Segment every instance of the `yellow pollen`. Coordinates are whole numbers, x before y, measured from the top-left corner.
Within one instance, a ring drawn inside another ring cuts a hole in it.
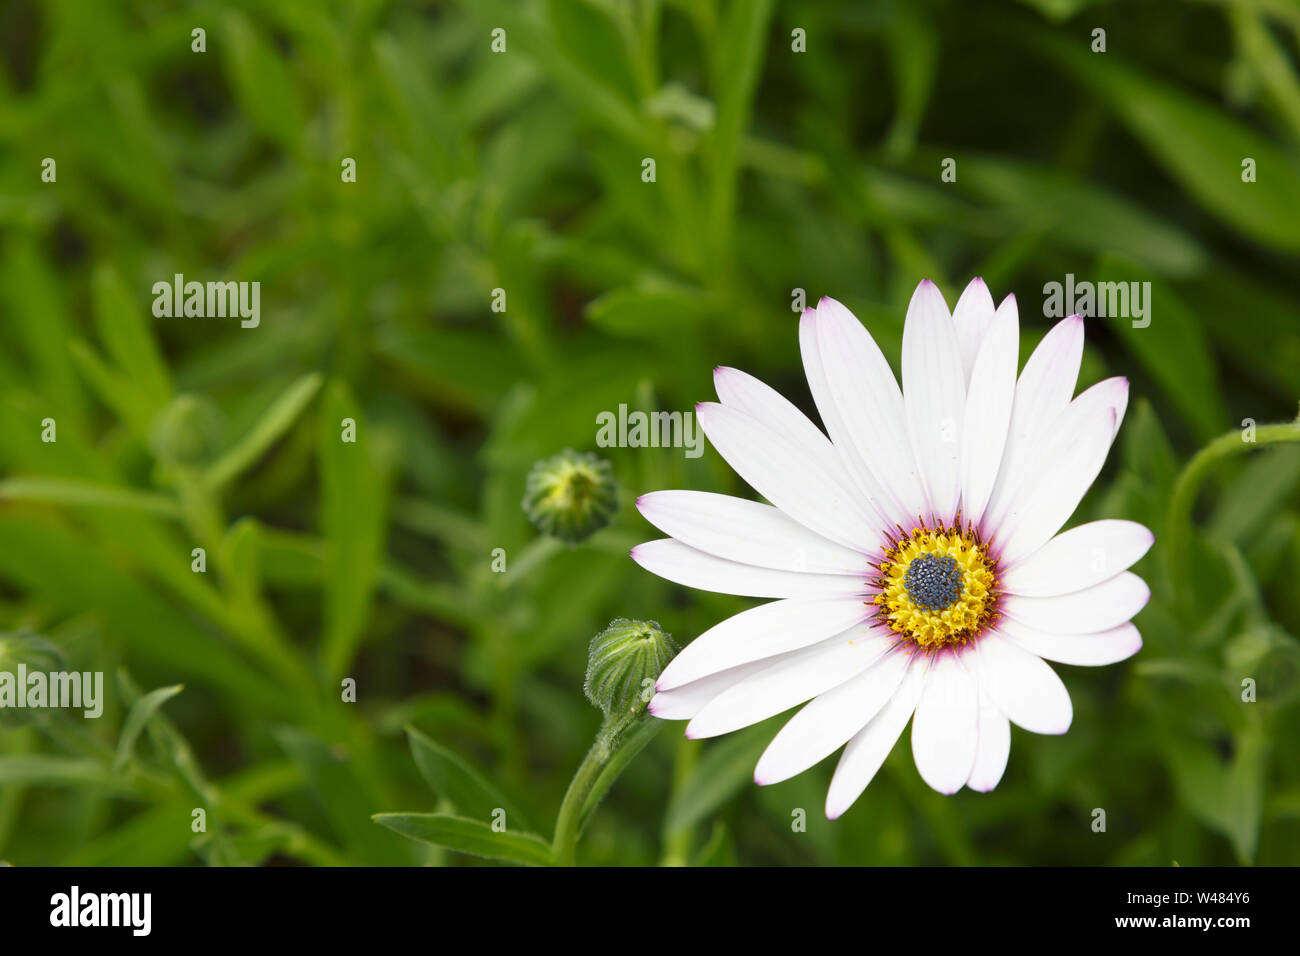
[[[872,602],[877,606],[876,617],[893,631],[926,650],[967,643],[992,621],[997,596],[995,566],[984,545],[973,532],[941,526],[935,529],[914,528],[910,536],[899,539],[884,552],[884,559],[877,565],[880,575],[873,583],[881,589]],[[933,568],[955,569],[960,576],[960,591],[948,591],[951,602],[941,608],[917,598],[918,588],[909,589],[906,577],[909,568],[917,558],[922,558],[917,570]]]

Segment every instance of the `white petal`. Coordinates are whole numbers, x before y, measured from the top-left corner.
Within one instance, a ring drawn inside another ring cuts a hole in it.
[[[688,725],[686,735],[692,738],[712,737],[739,729],[776,715],[844,682],[867,668],[896,642],[893,633],[874,625],[859,625],[833,638],[794,652],[790,658],[765,669],[735,685],[709,703]]]
[[[861,596],[841,598],[786,600],[761,605],[730,617],[706,631],[684,648],[665,668],[658,679],[657,689],[668,690],[722,670],[805,647],[841,633],[866,618],[869,612]]]
[[[1018,726],[1035,733],[1062,734],[1068,730],[1072,717],[1072,706],[1068,692],[1055,672],[1043,661],[995,633],[989,633],[980,638],[975,646],[980,657],[978,666],[981,688],[986,690],[999,710]]]
[[[930,513],[947,523],[956,513],[960,492],[960,458],[965,401],[965,378],[953,322],[942,295],[933,282],[925,280],[916,289],[909,305],[902,339],[902,372],[904,400],[909,437],[927,494]]]
[[[970,281],[955,305],[952,314],[967,385],[970,383],[972,370],[984,336],[995,312],[993,299],[983,279],[977,277]]]
[[[962,787],[971,774],[974,765],[978,736],[978,694],[975,682],[951,650],[944,650],[931,657],[931,670],[912,722],[912,752],[919,774],[932,789],[945,794],[953,794]]]
[[[973,365],[962,431],[961,476],[963,520],[971,525],[979,526],[1002,463],[1016,386],[1019,333],[1018,316],[1014,297],[1008,296],[992,318]]]
[[[1009,593],[1035,597],[1054,596],[1089,587],[1129,568],[1147,552],[1154,542],[1154,535],[1144,525],[1114,518],[1087,523],[1056,535],[1044,545],[1006,570],[1000,580],[1000,589]]]
[[[788,722],[772,741],[757,764],[754,775],[756,783],[764,785],[780,782],[802,772],[833,753],[867,724],[895,693],[910,664],[910,657],[899,648],[886,655],[857,676],[813,699]]]
[[[909,669],[901,684],[890,700],[872,720],[849,741],[838,763],[829,788],[825,808],[828,819],[837,819],[855,802],[873,778],[894,746],[915,709],[917,699],[922,691],[927,670],[914,654],[909,660]]]
[[[1133,656],[1143,646],[1140,634],[1131,622],[1102,632],[1086,634],[1053,634],[1029,628],[1009,618],[1005,618],[998,622],[998,630],[1005,638],[1028,652],[1044,659],[1077,666],[1099,666],[1113,664]]]
[[[1038,460],[1037,466],[1017,492],[1004,516],[991,533],[1001,559],[1008,567],[1042,547],[1067,521],[1102,468],[1114,438],[1115,404],[1113,392],[1127,390],[1127,382],[1122,380],[1105,390],[1090,389],[1073,402],[1057,419],[1050,431],[1037,445],[1034,454]]]
[[[1008,595],[1003,599],[1002,608],[1005,614],[1029,628],[1059,634],[1087,634],[1107,630],[1128,621],[1146,605],[1150,597],[1150,589],[1139,576],[1126,571],[1083,590],[1052,597],[1025,597],[1018,595]]]
[[[645,518],[661,530],[694,549],[737,562],[790,571],[842,574],[866,575],[871,568],[865,555],[826,539],[793,520],[771,505],[725,495],[685,490],[669,490],[649,493],[637,499],[637,508]]]
[[[1060,321],[1047,333],[1029,358],[1017,382],[1010,425],[1000,471],[985,512],[987,526],[996,526],[996,520],[1004,511],[1025,477],[1025,472],[1035,460],[1032,454],[1035,443],[1049,425],[1068,405],[1074,390],[1081,362],[1084,338],[1083,321],[1076,315]]]
[[[878,523],[870,521],[858,506],[859,497],[826,473],[800,451],[799,447],[755,418],[729,406],[713,403],[700,403],[697,407],[697,419],[712,444],[743,479],[789,517],[827,538],[863,552],[873,551],[882,542]]]
[[[911,527],[925,506],[925,498],[905,428],[903,398],[891,369],[869,332],[846,307],[831,299],[823,298],[814,312],[805,312],[800,327],[801,349],[814,398],[834,441],[864,491],[870,495],[879,513],[891,522]]]
[[[721,402],[751,416],[797,445],[808,459],[814,462],[830,477],[848,489],[853,489],[854,485],[841,457],[827,436],[792,403],[778,392],[755,377],[734,368],[720,366],[714,370],[714,385]]]
[[[741,681],[787,658],[790,655],[780,655],[731,668],[665,691],[659,691],[649,701],[647,709],[653,716],[667,720],[689,720],[720,694]]]
[[[975,760],[966,784],[972,789],[981,792],[992,791],[1001,780],[1008,762],[1010,746],[1010,721],[997,707],[988,693],[981,689],[979,693],[978,737]]]
[[[852,595],[862,591],[862,581],[852,576],[794,572],[759,567],[726,560],[692,548],[668,537],[644,543],[632,548],[629,556],[645,569],[670,581],[701,590],[743,596],[769,598],[785,598]]]

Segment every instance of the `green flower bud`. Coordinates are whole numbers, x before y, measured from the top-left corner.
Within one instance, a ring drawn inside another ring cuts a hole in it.
[[[155,418],[151,427],[150,444],[159,461],[168,466],[202,466],[214,460],[223,448],[224,432],[224,418],[219,408],[207,398],[189,394],[177,395]]]
[[[631,620],[618,618],[592,640],[589,651],[589,660],[584,689],[589,700],[605,714],[607,721],[621,721],[642,712],[649,701],[659,674],[678,651],[678,647],[656,622]]]
[[[528,475],[522,505],[530,521],[542,532],[573,544],[585,540],[612,520],[618,501],[618,491],[610,463],[590,453],[580,454],[569,449],[557,455],[537,462]]]

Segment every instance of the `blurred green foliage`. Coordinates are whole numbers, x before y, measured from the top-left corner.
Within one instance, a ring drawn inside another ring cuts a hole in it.
[[[623,502],[614,523],[575,549],[535,535],[519,505],[530,465],[567,447],[591,451],[601,410],[686,408],[712,396],[710,369],[722,363],[754,371],[811,411],[798,359],[793,290],[844,300],[896,359],[907,296],[928,275],[954,299],[971,275],[1019,298],[1025,355],[1051,323],[1040,313],[1044,283],[1119,277],[1152,282],[1152,324],[1091,319],[1081,387],[1113,373],[1131,377],[1134,400],[1107,469],[1075,519],[1133,517],[1158,531],[1157,549],[1136,569],[1154,585],[1137,658],[1101,671],[1061,667],[1077,713],[1065,738],[1015,733],[1008,775],[992,795],[937,796],[918,779],[904,740],[855,809],[833,825],[820,814],[831,764],[763,790],[749,780],[772,724],[701,744],[670,725],[627,769],[587,829],[579,858],[592,863],[1300,864],[1300,492],[1300,448],[1240,445],[1176,481],[1195,449],[1218,434],[1294,415],[1300,388],[1300,78],[1300,7],[1288,0],[776,3],[771,0],[326,0],[322,3],[8,0],[0,9],[0,624],[0,659],[37,651],[110,676],[104,717],[48,710],[0,730],[0,856],[17,864],[472,863],[404,838],[370,820],[379,811],[447,811],[456,839],[474,841],[495,805],[544,833],[601,720],[581,689],[589,639],[616,616],[657,619],[681,643],[752,602],[677,588],[637,569],[626,548],[655,535],[630,506],[637,494],[670,486],[747,493],[715,453],[688,460],[679,449],[610,449]],[[151,286],[178,273],[195,280],[260,281],[262,321],[153,317]],[[545,846],[518,835],[515,858],[544,860]],[[1194,523],[1170,553],[1169,513]],[[192,808],[207,809],[207,833],[191,832]],[[956,182],[940,181],[943,158],[956,158]],[[356,704],[340,700],[343,679],[356,680]],[[1256,160],[1257,182],[1242,183],[1243,158]],[[1093,808],[1106,809],[1107,832],[1092,832]],[[794,809],[807,810],[807,832],[791,832]]]

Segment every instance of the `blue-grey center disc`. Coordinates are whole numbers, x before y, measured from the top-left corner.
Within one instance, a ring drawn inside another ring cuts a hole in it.
[[[911,560],[904,576],[904,585],[913,604],[922,610],[941,611],[953,605],[960,597],[963,591],[962,574],[953,557],[925,554]]]

